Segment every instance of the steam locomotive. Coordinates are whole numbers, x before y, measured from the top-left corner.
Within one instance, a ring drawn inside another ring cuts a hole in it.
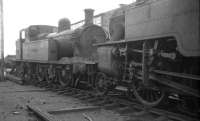
[[[199,19],[199,0],[140,0],[128,5],[122,5],[118,8],[114,10],[106,12],[94,17],[92,9],[85,9],[85,20],[83,25],[75,29],[71,29],[71,22],[67,19],[60,19],[58,27],[42,25],[33,25],[20,31],[20,36],[16,44],[17,49],[16,54],[15,67],[12,72],[15,75],[24,79],[26,83],[43,83],[55,86],[61,86],[63,87],[70,86],[75,88],[82,87],[95,90],[102,94],[107,94],[111,91],[116,90],[127,92],[128,96],[136,98],[143,104],[147,106],[156,106],[166,97],[170,97],[179,101],[183,105],[187,105],[191,110],[199,109],[199,89],[198,89],[200,78],[200,45],[199,30],[200,26]],[[99,20],[99,26],[93,23],[94,20]]]

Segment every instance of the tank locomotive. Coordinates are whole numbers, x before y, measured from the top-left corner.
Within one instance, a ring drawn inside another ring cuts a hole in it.
[[[65,20],[59,23],[69,27],[58,28],[58,33],[52,33],[55,27],[48,27],[48,32],[45,27],[41,26],[45,31],[41,29],[43,35],[46,34],[43,40],[41,34],[37,34],[41,31],[36,31],[37,26],[30,26],[25,33],[25,39],[22,38],[22,32],[18,41],[17,52],[18,60],[16,60],[17,65],[15,73],[26,80],[33,80],[32,82],[37,83],[46,82],[54,86],[59,85],[76,87],[83,84],[94,89],[103,94],[107,94],[112,90],[118,90],[127,92],[129,97],[135,97],[143,104],[147,106],[156,106],[166,97],[172,97],[180,102],[180,104],[199,108],[199,91],[198,87],[200,78],[199,61],[200,63],[199,14],[199,0],[139,0],[134,3],[129,5],[123,5],[119,8],[107,13],[101,14],[110,22],[105,33],[105,28],[93,24],[93,10],[86,10],[86,15],[85,24],[81,27],[74,30],[70,30],[70,24],[69,20]],[[31,38],[30,34],[34,34],[34,38]],[[27,45],[31,43],[31,46]],[[39,40],[36,39],[38,36]]]
[[[16,43],[17,47],[16,56],[17,60],[16,61],[16,65],[17,65],[15,70],[17,75],[24,78],[23,80],[33,80],[34,83],[40,82],[44,82],[44,80],[53,85],[59,84],[66,85],[70,82],[68,80],[72,81],[72,77],[76,77],[75,80],[79,81],[79,77],[83,79],[82,75],[86,74],[85,78],[88,76],[93,76],[92,74],[88,75],[90,70],[91,73],[96,71],[91,70],[96,67],[97,58],[96,49],[92,44],[106,41],[106,34],[104,30],[99,26],[93,24],[93,9],[85,9],[85,15],[86,21],[84,25],[74,30],[70,29],[71,24],[68,18],[60,19],[58,28],[53,26],[39,25],[32,25],[27,28],[20,31],[20,39]],[[70,84],[74,85],[74,82]]]

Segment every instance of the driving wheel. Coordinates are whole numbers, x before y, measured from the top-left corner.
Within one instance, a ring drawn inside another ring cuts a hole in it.
[[[59,82],[62,87],[65,87],[70,85],[72,78],[72,74],[68,73],[67,72],[65,69],[61,69],[59,72],[58,74],[57,72],[57,77]]]
[[[106,79],[106,75],[102,73],[98,73],[96,77],[95,88],[95,89],[99,95],[105,95],[107,93],[108,89],[108,83]]]
[[[165,97],[165,93],[164,92],[160,87],[156,86],[146,86],[142,84],[141,84],[137,86],[134,85],[134,94],[137,100],[139,100],[139,102],[140,102],[144,105],[150,107],[158,105],[163,99]]]

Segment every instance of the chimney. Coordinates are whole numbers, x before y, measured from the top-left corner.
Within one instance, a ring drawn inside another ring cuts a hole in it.
[[[85,26],[88,26],[93,24],[93,20],[94,10],[92,9],[87,9],[83,10],[85,11]]]

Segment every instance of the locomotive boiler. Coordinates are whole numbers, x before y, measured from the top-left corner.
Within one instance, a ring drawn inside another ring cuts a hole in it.
[[[95,47],[92,46],[92,44],[106,41],[106,36],[105,32],[102,28],[98,26],[93,24],[93,10],[91,9],[86,9],[85,12],[85,16],[86,20],[85,25],[75,30],[71,30],[70,27],[71,25],[69,20],[67,19],[62,19],[59,21],[58,32],[55,31],[56,28],[51,26],[37,25],[33,25],[27,28],[28,29],[23,29],[20,33],[20,39],[23,31],[25,35],[25,39],[21,39],[17,44],[18,46],[21,45],[22,50],[17,49],[17,55],[23,54],[20,56],[22,57],[17,56],[19,60],[20,59],[31,60],[36,60],[53,61],[61,59],[63,57],[71,57],[76,56],[88,58],[95,59]],[[39,29],[44,29],[46,26],[47,30],[41,30]],[[49,57],[44,57],[47,56]]]

